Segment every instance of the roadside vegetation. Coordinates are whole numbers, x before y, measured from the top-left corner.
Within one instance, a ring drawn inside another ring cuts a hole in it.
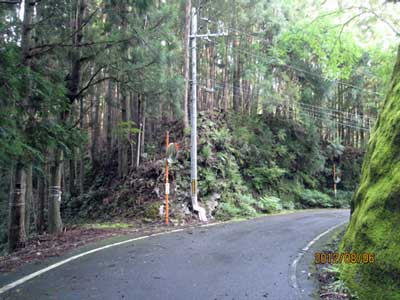
[[[399,175],[400,163],[398,152],[399,147],[400,121],[400,95],[399,91],[400,81],[400,51],[394,68],[389,92],[386,98],[379,120],[369,143],[367,152],[363,166],[360,185],[352,202],[352,215],[349,227],[343,240],[341,247],[341,251],[361,253],[374,253],[376,261],[372,264],[359,264],[345,265],[342,269],[341,278],[347,282],[350,288],[356,291],[361,299],[400,299],[400,235],[398,231],[400,224],[399,214],[400,210],[400,192],[399,187],[400,179]]]
[[[20,251],[37,239],[62,237],[73,229],[88,230],[87,224],[93,224],[93,230],[128,230],[133,224],[160,225],[164,221],[165,173],[165,135],[169,131],[170,141],[179,144],[178,158],[170,165],[170,223],[179,226],[198,221],[190,200],[190,95],[196,81],[198,116],[198,175],[199,201],[212,221],[254,217],[258,215],[305,208],[352,208],[353,215],[342,245],[343,250],[377,252],[377,263],[368,270],[358,266],[345,266],[341,279],[363,296],[383,294],[388,299],[396,299],[400,275],[398,199],[400,182],[398,169],[399,119],[399,60],[391,79],[398,41],[400,4],[395,1],[322,1],[306,0],[236,1],[142,0],[106,1],[82,0],[0,1],[0,253]],[[191,9],[198,7],[198,33],[219,33],[207,39],[197,38],[197,69],[190,67],[190,31]],[[361,166],[367,148],[361,176]]]
[[[321,139],[312,123],[301,123],[269,115],[252,116],[231,116],[219,111],[214,111],[207,114],[200,114],[199,127],[199,172],[200,196],[210,218],[225,220],[236,217],[252,217],[261,214],[304,208],[348,208],[358,179],[354,174],[359,174],[363,153],[352,148],[344,148],[333,161],[330,157],[330,145]],[[117,217],[132,218],[140,218],[148,222],[160,222],[164,218],[158,214],[164,198],[164,172],[162,156],[161,158],[143,164],[138,173],[133,172],[123,181],[111,181],[109,168],[106,174],[95,174],[94,185],[88,188],[89,192],[81,196],[69,199],[63,208],[65,220],[109,220]],[[183,146],[176,162],[172,164],[170,172],[171,192],[171,221],[176,224],[182,224],[192,219],[192,215],[186,207],[189,195],[187,189],[190,183],[190,167],[189,150],[187,146]],[[349,173],[353,176],[344,176],[335,197],[333,191],[332,167],[334,162],[341,167],[342,174]],[[173,135],[174,140],[183,145],[185,141],[185,135]]]

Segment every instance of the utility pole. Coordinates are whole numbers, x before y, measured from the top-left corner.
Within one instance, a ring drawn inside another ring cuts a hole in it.
[[[196,8],[192,7],[191,24],[191,44],[192,56],[191,60],[192,66],[192,91],[191,124],[191,194],[192,204],[193,210],[198,212],[200,221],[207,221],[207,219],[204,208],[199,206],[197,197],[198,193],[197,185],[197,13]]]
[[[190,37],[191,41],[192,58],[191,59],[192,79],[192,83],[191,124],[191,194],[192,204],[193,210],[197,212],[199,216],[200,221],[206,222],[207,220],[205,209],[199,206],[197,197],[198,193],[197,170],[197,38],[203,38],[207,39],[210,37],[216,37],[226,35],[225,33],[205,34],[199,35],[197,31],[197,24],[198,16],[197,11],[195,7],[193,7],[191,17],[191,33]]]

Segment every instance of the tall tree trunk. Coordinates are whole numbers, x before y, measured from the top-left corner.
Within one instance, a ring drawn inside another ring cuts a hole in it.
[[[36,228],[38,233],[42,233],[45,229],[45,209],[48,204],[48,194],[49,186],[48,182],[49,178],[48,173],[49,175],[49,164],[48,166],[49,157],[48,159],[49,153],[47,148],[43,153],[45,160],[43,166],[43,176],[38,177],[38,190],[37,209]]]
[[[185,11],[185,22],[184,45],[184,81],[185,79],[184,86],[184,127],[185,129],[189,128],[189,110],[188,106],[189,98],[189,80],[190,58],[190,46],[189,48],[190,42],[190,28],[191,6],[191,0],[186,0]]]
[[[131,114],[130,115],[130,120],[135,123],[135,127],[139,129],[140,124],[139,123],[137,107],[138,107],[138,97],[139,97],[138,93],[134,92],[131,93],[130,110]],[[131,167],[132,171],[135,168],[137,155],[136,154],[135,145],[137,148],[137,140],[136,143],[134,142],[136,134],[132,134],[131,137]]]
[[[146,121],[146,101],[144,97],[143,96],[142,111],[142,121],[141,119],[142,126],[141,143],[141,153],[142,155],[145,151],[145,139]]]
[[[84,192],[84,175],[85,171],[84,164],[84,154],[85,156],[83,145],[80,145],[79,149],[79,191],[81,196]],[[82,97],[78,100],[80,100],[80,114],[79,112],[80,120],[80,128],[81,132],[84,132],[84,98]]]
[[[142,117],[143,114],[142,109],[143,104],[142,101],[142,94],[139,94],[137,98],[138,99],[137,104],[137,124],[139,124],[139,128],[140,130],[137,135],[136,140],[137,149],[136,150],[136,167],[139,167],[140,161],[140,155],[142,152],[141,148],[142,146],[142,139],[143,133],[142,135],[143,130]],[[160,107],[162,107],[162,103],[160,101]],[[162,119],[162,112],[160,115]],[[160,124],[162,123],[161,121]]]
[[[128,149],[129,147],[128,142],[129,136],[128,138],[128,133],[122,132],[121,132],[119,137],[120,143],[120,150],[119,152],[120,156],[119,163],[121,164],[119,167],[120,173],[120,177],[124,177],[127,175],[128,171]],[[120,93],[121,99],[121,120],[122,124],[127,124],[128,119],[127,112],[127,96],[125,87],[121,86],[120,89],[121,95]]]
[[[71,157],[69,160],[69,165],[68,169],[69,173],[69,185],[68,183],[69,193],[71,194],[75,194],[76,192],[76,168],[75,161],[76,153],[75,149],[72,149]]]
[[[129,146],[128,142],[129,138],[128,133],[121,131],[118,137],[119,143],[119,147],[118,152],[120,157],[119,157],[118,161],[120,165],[118,167],[120,177],[125,177],[128,173],[128,156]],[[126,128],[128,120],[127,105],[127,92],[125,84],[122,83],[118,85],[118,94],[120,101],[117,102],[120,106],[121,122],[124,125],[120,128]],[[127,16],[125,12],[127,11],[127,6],[124,1],[121,1],[120,6],[121,17],[121,21],[120,25],[124,34],[128,34],[128,21]],[[129,47],[124,47],[122,56],[127,59],[129,58]],[[126,71],[122,71],[121,78],[123,82],[127,81],[127,76]]]
[[[240,42],[239,39],[239,33],[235,31],[234,36],[233,47],[234,63],[233,61],[234,68],[233,81],[232,85],[233,97],[233,110],[238,113],[241,109],[241,97],[240,93],[241,89],[240,87],[241,71],[241,57],[239,51]],[[233,26],[235,29],[237,21],[236,7],[235,2],[237,1],[233,1],[233,4],[235,13],[233,21],[234,22]]]
[[[38,192],[37,207],[36,228],[36,229],[38,233],[42,233],[44,230],[44,222],[45,224],[44,215],[44,206],[45,202],[47,199],[47,189],[46,178],[40,177],[38,179]]]
[[[100,132],[100,124],[99,120],[100,108],[100,104],[101,100],[100,95],[100,87],[95,88],[95,93],[94,102],[95,100],[94,109],[94,116],[92,124],[92,140],[91,151],[92,163],[95,168],[98,164],[98,144]]]
[[[215,51],[216,51],[213,45],[210,45],[209,48],[209,56],[210,62],[209,60],[210,75],[209,86],[210,90],[212,90],[214,85],[215,85],[214,82],[216,79],[216,69],[214,55],[215,57]],[[214,109],[215,93],[213,92],[208,95],[209,99],[207,107],[210,110]]]
[[[25,225],[25,208],[26,186],[26,176],[24,167],[21,161],[17,160],[16,164],[15,164],[14,177],[11,181],[13,186],[10,195],[9,220],[9,228],[8,247],[10,251],[14,251],[16,249],[25,245],[26,236]],[[29,70],[31,66],[31,60],[29,57],[30,48],[32,41],[32,22],[36,1],[32,0],[24,0],[24,16],[22,26],[21,47],[22,51],[21,60],[23,66]],[[25,106],[29,107],[31,94],[32,83],[29,76],[25,78],[26,82],[23,101]],[[19,125],[25,130],[26,126],[24,123]]]
[[[62,233],[63,225],[61,217],[60,209],[62,192],[61,189],[63,152],[57,148],[54,155],[54,162],[52,166],[51,165],[50,178],[49,207],[48,210],[49,215],[48,218],[49,222],[48,227],[48,232],[52,234]]]
[[[112,123],[112,119],[114,91],[114,84],[112,80],[108,80],[108,90],[106,98],[106,102],[107,106],[106,111],[107,111],[106,122],[106,153],[108,153],[108,159],[110,159],[112,155],[112,128],[113,124]]]
[[[235,67],[232,90],[233,88],[233,108],[235,112],[240,112],[241,110],[241,85],[240,81],[241,75],[241,58],[239,53],[238,52],[235,56],[235,64],[234,62]],[[238,47],[238,43],[235,47],[235,48]]]
[[[72,38],[72,42],[76,47],[73,48],[70,53],[71,61],[71,67],[69,79],[67,82],[67,96],[70,102],[69,104],[73,106],[74,102],[79,98],[78,93],[81,80],[81,49],[78,45],[82,44],[83,36],[83,30],[82,26],[87,6],[86,0],[75,0],[75,16],[71,23],[71,31],[75,33]],[[61,184],[63,165],[63,153],[61,149],[56,149],[55,152],[53,165],[51,169],[51,177],[49,203],[49,211],[48,209],[49,217],[49,223],[48,232],[54,234],[61,233],[63,228],[60,209],[61,203]],[[70,116],[69,111],[64,111],[60,117],[61,123],[65,123]]]
[[[228,67],[228,63],[226,63],[224,69],[223,74],[224,78],[223,91],[223,109],[226,113],[228,111],[229,107],[229,88],[228,84],[229,74]],[[225,61],[227,61],[228,56],[227,52],[227,48],[228,48],[226,45],[225,56]]]
[[[26,176],[25,171],[23,165],[18,161],[15,166],[15,170],[13,170],[12,183],[13,186],[11,190],[10,197],[9,221],[8,240],[8,248],[10,252],[14,251],[18,248],[25,246],[26,237],[25,224],[25,205],[26,183]]]
[[[26,186],[25,207],[25,231],[28,238],[28,235],[29,237],[32,212],[33,202],[33,193],[32,182],[33,178],[32,169],[32,164],[29,164],[26,169]]]

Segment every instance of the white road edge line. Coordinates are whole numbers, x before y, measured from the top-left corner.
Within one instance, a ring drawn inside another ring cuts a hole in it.
[[[167,231],[139,237],[111,244],[87,251],[71,257],[61,261],[42,269],[21,278],[0,288],[0,295],[26,282],[47,272],[63,265],[67,263],[96,252],[104,250],[113,247],[125,244],[144,239],[151,237],[159,236],[183,231],[185,229],[177,229],[175,230]]]
[[[168,234],[180,232],[191,228],[195,228],[198,226],[193,226],[193,227],[177,229],[153,234],[139,237],[111,244],[85,252],[79,254],[66,259],[56,263],[47,267],[25,276],[19,279],[0,288],[0,295],[26,282],[47,272],[63,265],[70,262],[78,259],[85,256],[113,247],[152,237],[160,236]],[[198,227],[210,227],[218,225],[230,223],[231,221],[225,222],[219,222],[203,224]]]
[[[192,226],[194,227],[184,228],[147,235],[123,241],[111,244],[85,252],[79,254],[66,259],[30,274],[23,277],[0,288],[0,295],[22,284],[47,272],[63,265],[70,262],[78,259],[85,256],[113,247],[152,237],[164,235],[183,231],[191,228],[195,228],[198,226]],[[329,232],[342,225],[346,223],[345,222],[331,228],[318,236],[306,246],[303,250],[307,251],[310,246],[321,237]],[[203,224],[197,227],[209,227],[226,224],[234,222],[235,221],[226,221],[224,222],[217,222],[213,223]],[[292,269],[294,267],[294,271],[296,271],[297,264],[300,259],[305,253],[299,253],[300,256],[292,263]],[[294,272],[294,280],[297,289],[297,278]],[[293,281],[292,275],[291,277],[292,281]]]
[[[297,264],[315,242],[316,242],[325,235],[329,233],[339,227],[349,222],[345,221],[330,228],[317,236],[306,245],[298,254],[295,259],[292,263],[290,269],[290,278],[291,284],[293,288],[298,289],[297,276],[296,274],[297,270]]]

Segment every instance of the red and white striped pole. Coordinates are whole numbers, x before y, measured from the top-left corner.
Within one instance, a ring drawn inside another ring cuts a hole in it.
[[[165,139],[166,145],[166,163],[165,182],[165,222],[168,226],[169,222],[169,202],[168,204],[169,198],[168,200],[169,194],[169,181],[168,176],[169,178],[168,171],[168,160],[167,153],[169,145],[169,133],[167,130],[166,135],[166,141]]]

